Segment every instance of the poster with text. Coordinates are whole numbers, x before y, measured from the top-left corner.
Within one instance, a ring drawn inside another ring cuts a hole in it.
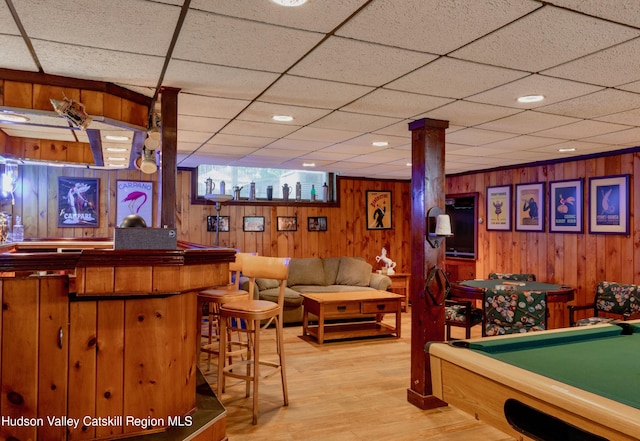
[[[58,227],[99,227],[99,179],[94,178],[58,177]]]
[[[505,186],[495,186],[487,187],[486,199],[487,207],[487,215],[486,230],[511,231],[511,185]]]
[[[152,214],[152,209],[153,183],[148,181],[139,181],[119,180],[117,183],[117,191],[116,224],[119,226],[124,218],[129,215],[136,214],[142,217],[148,227],[152,227],[153,223]]]

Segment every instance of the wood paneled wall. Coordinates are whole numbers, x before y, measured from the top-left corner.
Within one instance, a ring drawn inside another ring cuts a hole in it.
[[[339,207],[323,206],[261,206],[248,203],[240,205],[222,205],[220,216],[230,216],[230,232],[220,232],[219,241],[220,246],[235,248],[245,252],[257,252],[261,255],[287,257],[306,257],[359,256],[364,258],[377,269],[382,267],[375,260],[383,246],[387,248],[388,256],[397,263],[396,272],[409,272],[410,268],[410,183],[403,181],[339,178]],[[194,205],[190,204],[191,172],[181,170],[178,174],[178,192],[177,223],[180,239],[211,245],[215,244],[215,232],[206,232],[206,219],[208,215],[215,215],[215,207],[213,203],[205,205]],[[392,230],[366,230],[366,190],[392,191]],[[242,216],[265,216],[265,232],[242,232]],[[298,228],[295,232],[276,231],[277,216],[297,216]],[[328,227],[327,232],[307,232],[307,217],[326,216]]]
[[[154,219],[157,217],[158,195],[158,188],[157,184],[158,174],[148,175],[136,170],[108,171],[65,167],[67,168],[30,165],[19,165],[19,175],[15,195],[15,205],[11,205],[11,199],[0,199],[0,210],[12,214],[15,221],[15,215],[21,215],[25,229],[25,237],[60,237],[95,238],[113,237],[113,230],[116,220],[116,185],[118,180],[154,181],[153,204]],[[58,228],[58,180],[60,176],[70,177],[93,178],[99,178],[99,226],[95,228]]]
[[[576,305],[592,302],[598,280],[605,280],[640,284],[640,217],[635,216],[636,207],[640,207],[640,192],[635,190],[635,174],[640,174],[640,153],[633,152],[533,167],[526,167],[449,177],[447,181],[447,193],[461,193],[478,191],[479,195],[479,217],[486,219],[486,186],[541,182],[545,182],[545,232],[507,232],[487,231],[484,223],[479,226],[477,271],[478,277],[486,276],[490,271],[507,272],[534,272],[539,280],[566,284],[577,287]],[[630,173],[630,236],[589,234],[587,209],[590,205],[588,186],[589,178],[606,176]],[[580,234],[550,233],[548,216],[549,204],[549,181],[584,178],[584,232]]]

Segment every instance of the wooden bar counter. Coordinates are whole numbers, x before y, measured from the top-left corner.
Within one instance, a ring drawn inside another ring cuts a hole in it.
[[[200,397],[195,390],[208,390],[196,367],[197,292],[228,281],[228,263],[234,259],[235,250],[192,247],[175,250],[116,250],[106,248],[104,240],[78,246],[72,242],[32,241],[4,247],[0,256],[0,298],[2,305],[0,320],[0,377],[1,383],[0,412],[0,439],[25,440],[56,440],[137,438],[152,439],[226,440],[226,412],[215,396]],[[198,403],[208,403],[204,415]],[[68,252],[49,252],[54,247]]]

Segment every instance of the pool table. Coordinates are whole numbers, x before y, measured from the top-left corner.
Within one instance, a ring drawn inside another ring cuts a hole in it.
[[[442,400],[519,439],[544,440],[640,440],[640,320],[620,323],[577,328],[568,328],[523,334],[455,341],[448,343],[436,342],[427,344],[426,349],[430,357],[433,394]]]

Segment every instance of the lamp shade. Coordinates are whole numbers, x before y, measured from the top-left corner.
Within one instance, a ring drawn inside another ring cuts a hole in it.
[[[451,236],[452,234],[450,216],[446,214],[438,214],[436,221],[435,236]]]

